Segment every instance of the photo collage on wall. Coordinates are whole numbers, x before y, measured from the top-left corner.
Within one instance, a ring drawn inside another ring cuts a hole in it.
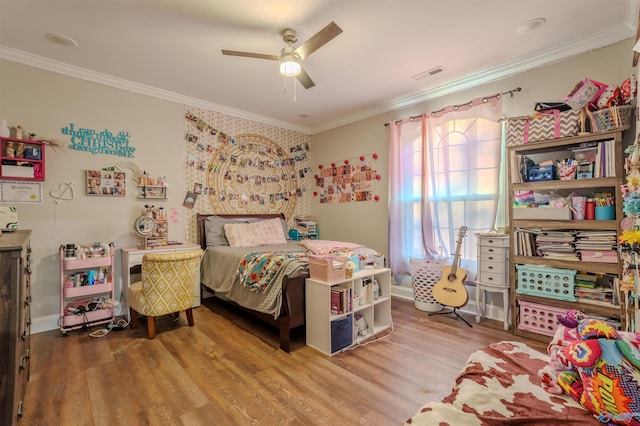
[[[87,195],[96,196],[113,196],[122,197],[126,195],[126,182],[125,173],[121,171],[117,171],[112,167],[99,170],[87,170],[86,175],[87,191]]]
[[[237,133],[232,136],[219,130],[209,123],[217,117],[209,113],[191,108],[185,113],[186,129],[188,185],[183,205],[203,211],[213,211],[217,213],[264,213],[283,212],[287,218],[295,215],[297,201],[308,190],[309,162],[309,145],[304,137],[294,136],[289,132],[277,131],[270,137],[257,133]],[[209,206],[204,207],[200,200]]]
[[[337,165],[334,163],[329,167],[321,167],[320,173],[316,177],[316,185],[319,189],[320,203],[335,203],[354,202],[378,200],[378,196],[374,194],[380,176],[372,166],[371,162],[361,157],[360,162],[352,165],[346,160],[343,165]]]

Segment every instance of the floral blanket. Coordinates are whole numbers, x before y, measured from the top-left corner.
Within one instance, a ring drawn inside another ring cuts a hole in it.
[[[306,252],[254,252],[245,255],[240,264],[238,270],[238,276],[244,288],[256,293],[260,293],[268,287],[280,268],[287,259],[299,259],[308,257]]]

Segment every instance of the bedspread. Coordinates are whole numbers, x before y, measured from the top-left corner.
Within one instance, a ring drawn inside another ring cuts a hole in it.
[[[266,289],[272,283],[280,268],[285,265],[288,259],[307,259],[307,252],[284,253],[264,252],[254,252],[249,254],[245,255],[239,266],[238,271],[239,277],[244,287],[254,292],[259,293]]]
[[[552,424],[575,425],[594,425],[601,424],[592,415],[567,395],[554,395],[546,392],[542,387],[538,372],[548,361],[548,356],[535,350],[523,343],[517,342],[498,342],[471,354],[466,364],[457,378],[451,393],[440,402],[428,402],[405,424],[426,426],[439,425],[454,425],[477,426],[511,424],[519,424],[547,426]]]
[[[238,272],[238,265],[247,254],[257,251],[255,247],[245,248],[235,248],[227,246],[208,247],[203,256],[201,264],[201,283],[206,287],[214,291],[217,296],[233,301],[246,308],[272,315],[277,319],[280,313],[282,305],[282,278],[286,275],[291,275],[308,268],[308,262],[306,258],[293,258],[284,263],[273,276],[272,284],[268,286],[262,291],[258,293],[250,291],[243,287]],[[264,251],[277,252],[286,252],[307,251],[304,247],[296,242],[289,242],[285,244],[259,247]]]

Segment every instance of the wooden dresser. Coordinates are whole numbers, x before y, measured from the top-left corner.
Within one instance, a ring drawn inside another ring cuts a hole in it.
[[[0,355],[0,412],[0,425],[12,425],[18,423],[24,412],[24,399],[26,387],[30,372],[30,327],[31,323],[30,312],[31,297],[30,292],[31,255],[30,242],[31,230],[19,230],[12,232],[5,232],[0,235]]]

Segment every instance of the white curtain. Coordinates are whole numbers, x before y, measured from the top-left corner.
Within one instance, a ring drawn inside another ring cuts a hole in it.
[[[394,274],[409,272],[409,257],[423,257],[428,249],[443,250],[450,255],[455,249],[460,226],[467,226],[472,237],[465,239],[461,256],[470,279],[475,278],[475,245],[472,234],[476,231],[488,231],[496,226],[500,195],[503,152],[500,118],[502,113],[500,95],[477,99],[463,105],[448,107],[436,113],[389,124],[390,132],[389,156],[390,160],[389,253],[390,265]]]

